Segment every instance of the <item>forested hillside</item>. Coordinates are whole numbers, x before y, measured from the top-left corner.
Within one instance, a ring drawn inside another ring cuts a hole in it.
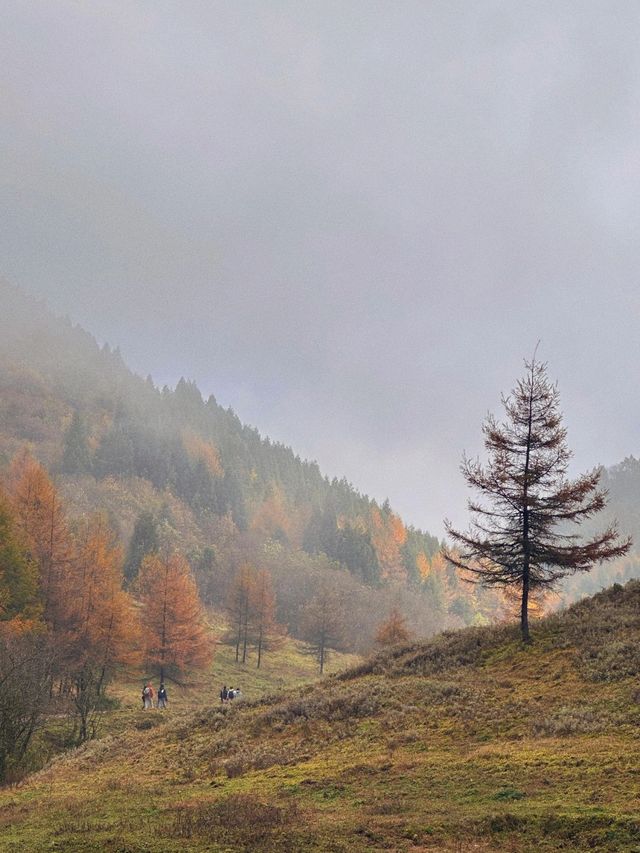
[[[49,469],[74,516],[87,515],[98,509],[107,511],[110,525],[127,551],[126,575],[132,581],[145,554],[165,544],[187,553],[207,603],[225,606],[239,568],[247,563],[271,573],[275,587],[279,620],[296,636],[304,633],[302,606],[329,585],[349,605],[338,645],[361,651],[370,647],[377,626],[394,605],[405,614],[412,631],[423,636],[444,626],[483,621],[495,613],[499,599],[460,582],[439,556],[438,539],[405,524],[387,503],[380,504],[359,493],[348,481],[324,478],[316,463],[302,460],[289,448],[263,437],[211,397],[204,401],[195,383],[181,379],[175,389],[157,388],[152,381],[132,374],[117,350],[98,345],[91,335],[9,286],[0,286],[3,308],[0,318],[0,464],[5,469],[25,445]]]
[[[581,532],[589,534],[604,528],[610,523],[617,519],[621,532],[632,537],[632,550],[624,557],[611,563],[603,563],[598,565],[587,574],[580,573],[563,581],[559,596],[559,603],[568,604],[586,595],[591,595],[614,583],[622,583],[640,577],[640,557],[638,548],[640,543],[640,461],[630,456],[618,464],[602,470],[601,485],[608,493],[608,502],[602,513],[585,523]]]

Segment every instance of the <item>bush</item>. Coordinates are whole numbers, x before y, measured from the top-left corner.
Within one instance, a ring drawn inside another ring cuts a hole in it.
[[[285,807],[263,801],[253,794],[237,793],[216,801],[183,806],[174,810],[172,820],[168,828],[168,834],[175,838],[190,838],[197,836],[217,841],[227,841],[251,850],[257,845],[272,844],[274,835],[297,817],[297,808],[295,804],[289,804]]]
[[[534,736],[559,737],[601,731],[611,724],[613,720],[608,716],[591,708],[579,707],[561,707],[551,715],[534,723],[532,728]]]
[[[265,726],[274,727],[281,723],[290,724],[297,720],[321,720],[329,722],[335,722],[377,715],[391,696],[391,690],[384,685],[378,684],[366,684],[348,688],[341,685],[333,690],[326,687],[321,687],[301,697],[293,697],[273,707],[258,717],[255,723],[256,732]]]

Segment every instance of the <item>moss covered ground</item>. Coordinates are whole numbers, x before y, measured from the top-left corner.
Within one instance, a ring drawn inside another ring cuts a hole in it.
[[[383,851],[640,851],[640,582],[630,582],[535,624],[533,645],[523,647],[513,626],[468,629],[395,649],[321,681],[261,696],[257,694],[239,705],[196,707],[189,701],[165,714],[131,710],[125,726],[57,760],[18,786],[0,791],[0,851],[119,851]]]

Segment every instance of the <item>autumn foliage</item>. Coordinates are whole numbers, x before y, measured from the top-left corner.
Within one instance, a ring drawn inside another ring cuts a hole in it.
[[[251,564],[243,563],[237,571],[232,581],[227,602],[227,611],[231,626],[231,639],[235,646],[236,661],[246,662],[249,651],[254,648],[257,653],[257,668],[260,668],[265,650],[275,647],[285,631],[276,621],[276,602],[270,573],[266,569],[256,570]]]
[[[380,625],[376,634],[376,643],[381,646],[389,646],[401,643],[406,642],[411,638],[411,634],[407,626],[406,621],[398,609],[394,607],[391,612],[388,618]]]
[[[211,660],[213,647],[195,582],[188,563],[183,557],[176,553],[165,555],[150,555],[143,561],[137,583],[137,590],[141,607],[141,617],[146,663],[157,668],[161,682],[168,673],[174,677],[185,671],[205,667]]]
[[[82,742],[94,734],[102,700],[109,683],[120,669],[136,669],[146,661],[175,673],[208,664],[212,649],[196,587],[187,562],[176,554],[163,559],[153,554],[144,561],[139,584],[139,603],[123,586],[123,551],[104,514],[96,514],[76,520],[68,518],[65,505],[47,471],[25,451],[15,458],[6,479],[6,491],[0,490],[0,678],[6,686],[7,703],[0,703],[0,781],[12,762],[24,755],[50,700],[67,709],[70,721],[69,742]],[[29,697],[19,686],[31,684]]]

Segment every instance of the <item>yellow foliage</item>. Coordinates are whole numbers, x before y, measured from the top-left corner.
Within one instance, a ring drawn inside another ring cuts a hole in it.
[[[213,649],[211,636],[207,628],[204,612],[198,594],[196,584],[186,559],[177,553],[166,556],[150,555],[143,561],[138,579],[137,586],[142,606],[142,620],[147,661],[159,667],[162,680],[164,668],[173,667],[180,670],[205,667],[210,663]]]
[[[431,566],[427,557],[424,552],[420,552],[416,558],[416,566],[422,580],[426,580],[429,575],[431,570]]]
[[[311,512],[310,507],[305,504],[298,507],[291,507],[281,487],[272,484],[269,495],[258,508],[254,515],[251,525],[252,529],[257,531],[271,538],[280,539],[284,536],[287,542],[295,546],[301,546],[304,530],[308,522]]]
[[[195,460],[200,460],[204,462],[211,476],[220,477],[224,476],[224,472],[218,452],[214,445],[204,440],[191,430],[184,430],[182,436],[183,444],[189,456]]]
[[[406,582],[407,574],[402,558],[401,548],[406,539],[406,530],[400,518],[393,513],[383,514],[376,506],[371,509],[372,535],[372,540],[381,568],[381,576],[383,580]]]

